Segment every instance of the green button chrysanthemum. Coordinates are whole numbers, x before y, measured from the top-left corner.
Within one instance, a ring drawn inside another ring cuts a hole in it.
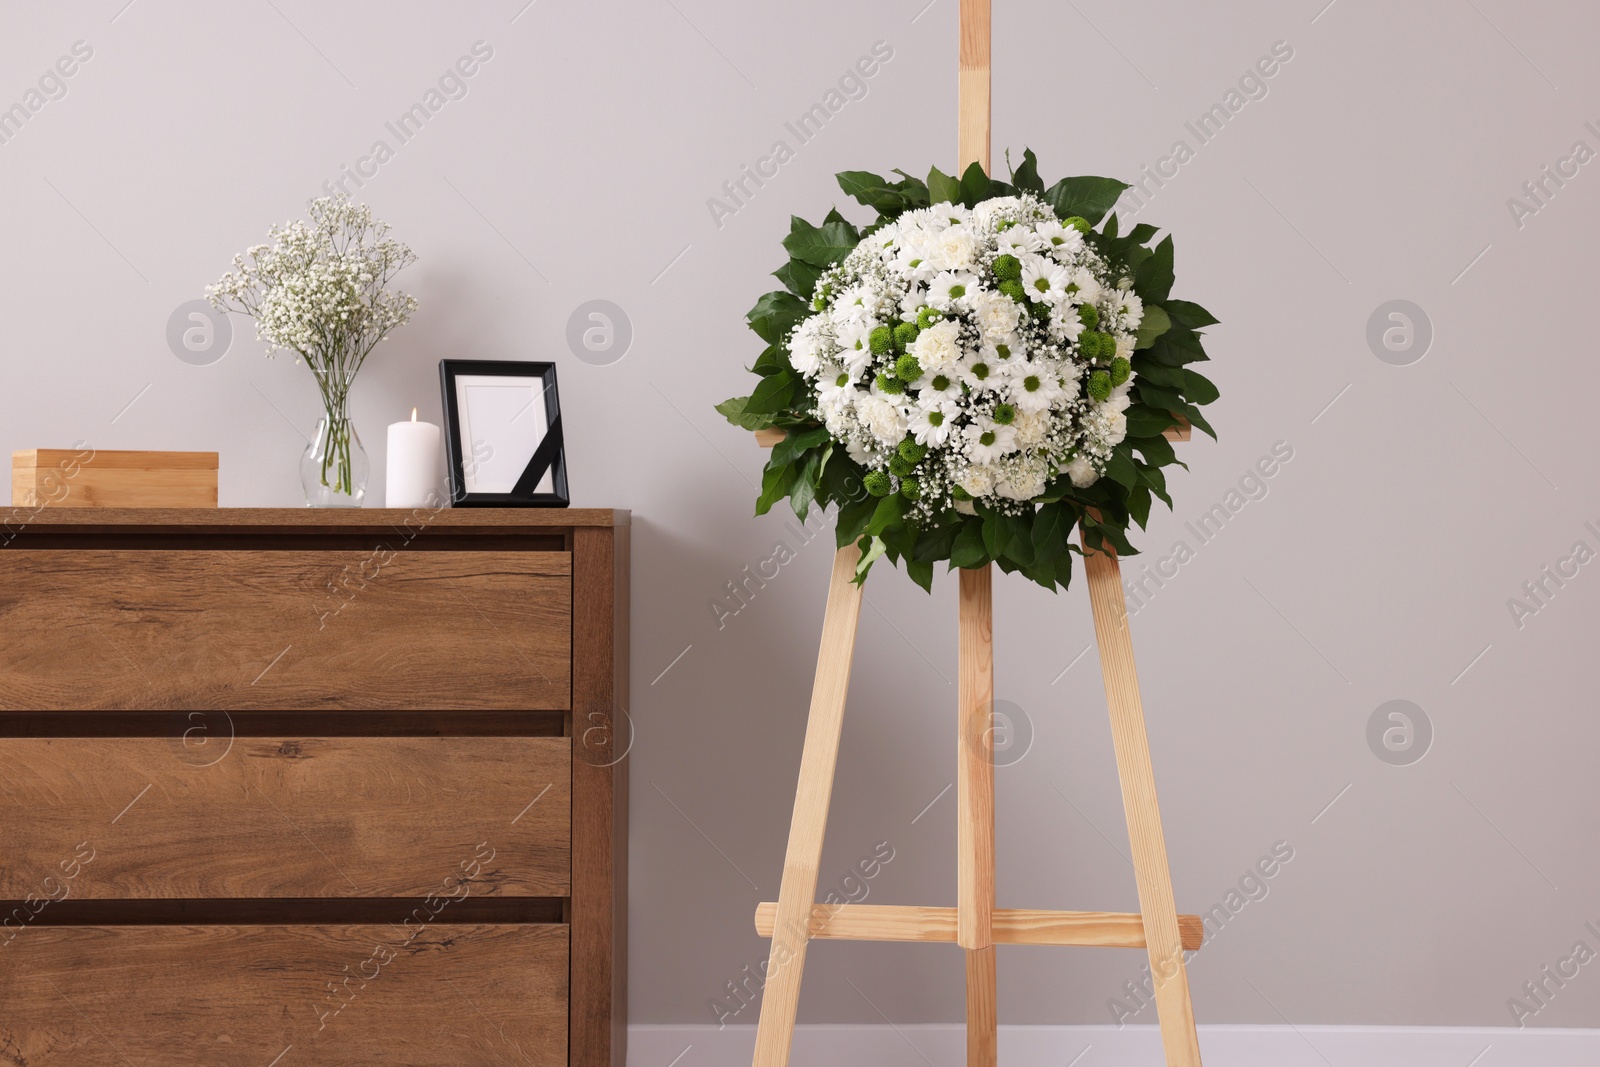
[[[991,269],[994,276],[1002,281],[1015,280],[1021,280],[1021,264],[1017,257],[1008,253],[996,257],[991,264]]]
[[[908,461],[914,463],[920,462],[928,452],[926,446],[919,443],[913,438],[909,437],[902,440],[897,449],[899,455]]]
[[[1118,357],[1112,360],[1109,369],[1110,380],[1113,387],[1121,385],[1128,380],[1131,373],[1131,365],[1129,359]]]
[[[869,346],[872,353],[876,355],[882,355],[887,353],[892,349],[893,339],[889,326],[879,326],[872,330],[868,337]]]
[[[893,482],[891,477],[886,471],[875,470],[866,474],[863,480],[863,484],[869,494],[876,497],[888,496],[893,490]]]
[[[908,353],[899,357],[895,362],[894,369],[896,377],[905,382],[914,382],[922,376],[922,368],[916,357]]]
[[[1113,387],[1109,373],[1104,370],[1096,370],[1090,376],[1086,386],[1089,396],[1098,402],[1103,402],[1108,398]]]

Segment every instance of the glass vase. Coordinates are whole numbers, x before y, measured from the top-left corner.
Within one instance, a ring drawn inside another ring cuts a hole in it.
[[[301,480],[308,507],[361,507],[369,473],[369,461],[341,397],[328,404],[318,426],[316,435],[302,456],[300,463]]]

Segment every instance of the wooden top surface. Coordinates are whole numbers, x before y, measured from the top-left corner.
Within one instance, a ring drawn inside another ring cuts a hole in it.
[[[53,467],[74,462],[96,468],[173,470],[184,469],[216,470],[219,465],[219,452],[123,450],[94,450],[80,449],[35,449],[14,451],[12,457],[13,468]]]
[[[233,533],[252,531],[290,531],[345,532],[400,527],[454,529],[492,529],[502,532],[587,527],[618,527],[630,525],[631,512],[623,509],[575,508],[446,508],[441,510],[372,508],[325,509],[311,508],[46,508],[0,508],[0,531],[22,527],[36,531],[65,528],[106,527]]]

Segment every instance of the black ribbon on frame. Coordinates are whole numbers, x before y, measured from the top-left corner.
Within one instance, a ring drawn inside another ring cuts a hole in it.
[[[510,495],[517,498],[527,499],[533,496],[535,489],[561,452],[563,441],[561,418],[559,414],[552,421],[548,431],[530,459],[525,469],[513,487]]]

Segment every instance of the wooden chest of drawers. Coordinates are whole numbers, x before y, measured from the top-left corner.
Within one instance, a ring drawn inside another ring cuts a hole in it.
[[[263,1067],[508,1065],[622,1067],[625,1055],[626,828],[628,513],[605,510],[322,511],[246,509],[205,510],[0,511],[0,1064],[45,1067],[248,1064]]]

